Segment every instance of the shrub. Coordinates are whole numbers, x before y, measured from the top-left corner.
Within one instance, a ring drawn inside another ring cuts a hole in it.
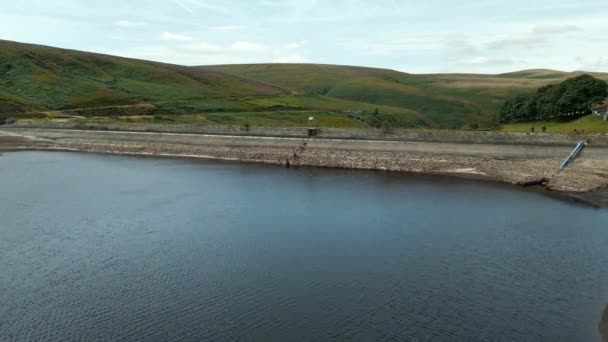
[[[246,132],[249,132],[251,128],[251,126],[249,122],[245,122],[242,127],[242,130]]]

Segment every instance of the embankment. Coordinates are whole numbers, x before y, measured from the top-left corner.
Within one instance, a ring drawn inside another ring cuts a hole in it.
[[[417,138],[409,140],[401,136],[399,140],[321,139],[305,139],[300,129],[300,137],[286,137],[139,132],[49,129],[1,127],[0,134],[13,139],[22,139],[19,143],[21,148],[68,150],[109,153],[163,155],[235,160],[295,166],[299,165],[341,168],[370,169],[455,175],[481,178],[517,184],[529,183],[544,178],[548,180],[545,188],[571,194],[571,198],[599,206],[608,206],[605,188],[608,184],[608,144],[603,143],[603,137],[594,138],[581,156],[563,172],[556,173],[563,158],[571,151],[573,141],[568,141],[569,137],[549,137],[541,142],[521,141],[528,138],[517,135],[509,140],[508,136],[500,133],[477,135],[466,142],[461,140],[477,132],[464,132],[420,131]],[[434,139],[423,140],[425,134],[431,134]],[[5,143],[4,148],[10,147]]]
[[[426,142],[477,143],[486,144],[514,144],[557,145],[562,144],[571,145],[582,139],[591,140],[595,146],[608,146],[608,135],[588,134],[555,134],[484,131],[434,130],[406,129],[396,129],[390,132],[385,132],[379,129],[369,128],[321,128],[321,137],[329,139],[372,140],[395,141]],[[174,133],[222,135],[284,137],[301,138],[305,132],[305,128],[277,128],[258,126],[252,126],[246,130],[242,127],[234,126],[221,126],[149,123],[104,123],[69,121],[65,122],[58,122],[37,120],[30,122],[23,120],[10,126],[16,128],[41,128],[116,131],[139,132]]]

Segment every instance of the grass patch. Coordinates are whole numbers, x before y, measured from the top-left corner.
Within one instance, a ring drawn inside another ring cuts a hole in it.
[[[575,130],[579,133],[602,134],[608,134],[608,121],[603,121],[600,117],[588,115],[571,121],[542,121],[522,123],[506,124],[500,127],[500,131],[517,132],[528,132],[531,126],[534,125],[537,132],[541,132],[541,128],[543,124],[547,127],[547,133],[554,133],[571,134],[575,132]]]
[[[206,115],[209,122],[214,124],[225,125],[244,125],[247,123],[252,126],[279,127],[307,127],[308,123],[308,118],[312,115],[315,119],[315,125],[322,127],[349,128],[355,128],[364,126],[361,123],[354,119],[339,113],[320,111],[283,111],[279,112],[252,112],[230,113],[211,113]]]
[[[247,124],[251,127],[257,126],[272,127],[307,127],[308,123],[308,118],[312,115],[315,119],[315,124],[321,127],[346,128],[355,128],[366,126],[358,120],[339,113],[328,111],[285,111],[273,112],[240,112],[196,114],[140,116],[93,117],[85,120],[79,119],[73,120],[83,123],[103,123],[107,124],[126,123],[153,123],[207,125],[236,126],[244,126]],[[62,122],[70,121],[70,119],[61,119]]]

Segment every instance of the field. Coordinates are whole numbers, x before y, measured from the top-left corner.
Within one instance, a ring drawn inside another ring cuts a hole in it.
[[[106,121],[145,120],[216,125],[256,125],[288,127],[306,125],[308,116],[316,116],[318,125],[334,127],[357,127],[370,125],[370,113],[377,111],[391,118],[390,125],[407,128],[495,128],[498,109],[506,98],[518,93],[527,92],[549,83],[556,83],[578,74],[549,70],[530,70],[498,75],[450,74],[418,75],[383,69],[331,65],[285,64],[232,65],[188,67],[0,40],[0,118],[59,120],[81,120]],[[608,74],[593,73],[597,77],[608,80]]]
[[[578,119],[570,121],[555,121],[519,123],[503,125],[499,129],[503,131],[518,132],[528,132],[531,126],[534,125],[536,132],[541,132],[542,125],[547,126],[547,133],[557,133],[572,134],[576,132],[583,134],[588,133],[592,134],[599,133],[604,134],[608,133],[608,121],[603,121],[602,119],[595,116],[585,116]]]

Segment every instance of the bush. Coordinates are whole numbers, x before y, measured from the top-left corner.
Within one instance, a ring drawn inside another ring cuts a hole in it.
[[[381,126],[382,132],[384,134],[389,134],[393,133],[394,129],[393,130],[393,125],[388,121],[384,121]]]
[[[251,126],[249,122],[245,122],[242,127],[242,130],[246,132],[249,132],[251,128]]]

